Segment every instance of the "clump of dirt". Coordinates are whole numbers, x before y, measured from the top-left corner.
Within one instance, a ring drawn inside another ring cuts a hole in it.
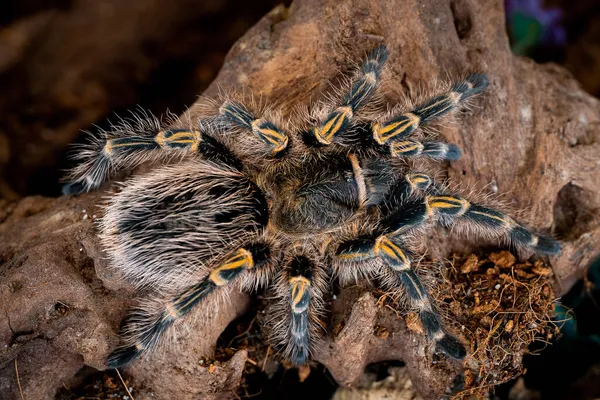
[[[72,388],[65,384],[57,393],[55,399],[58,400],[75,400],[98,399],[108,399],[133,400],[134,392],[134,386],[130,377],[126,374],[119,374],[115,369],[88,374],[89,371],[80,371],[79,375],[83,380],[80,384]]]
[[[554,308],[556,299],[552,287],[552,269],[542,260],[518,262],[515,256],[506,250],[483,257],[475,255],[454,255],[445,275],[446,284],[435,286],[432,295],[438,300],[438,304],[446,304],[445,309],[449,321],[453,321],[457,329],[469,344],[468,355],[465,360],[464,386],[456,395],[462,397],[482,395],[488,392],[495,386],[508,381],[524,373],[522,360],[524,355],[530,353],[530,345],[535,341],[550,342],[560,333],[559,323],[554,320]]]
[[[298,368],[288,361],[283,359],[278,349],[271,345],[269,324],[268,320],[269,308],[272,302],[263,294],[259,294],[255,299],[251,307],[252,312],[248,313],[232,322],[218,339],[214,357],[200,359],[200,364],[207,367],[210,371],[228,361],[240,350],[245,350],[248,354],[241,381],[235,392],[234,397],[240,399],[260,398],[265,399],[303,399],[310,396],[315,400],[330,399],[338,386],[334,379],[324,366],[314,361]]]

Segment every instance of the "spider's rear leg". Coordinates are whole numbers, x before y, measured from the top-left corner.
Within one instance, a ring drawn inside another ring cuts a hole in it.
[[[381,235],[377,237],[364,237],[344,242],[337,248],[336,257],[343,263],[355,263],[368,262],[372,259],[377,259],[381,262],[376,274],[380,279],[380,285],[384,290],[393,291],[402,288],[413,306],[417,309],[427,337],[435,341],[438,348],[453,358],[462,359],[466,354],[464,346],[453,336],[445,331],[440,317],[436,311],[424,286],[412,267],[410,256],[396,240],[385,235]]]
[[[228,100],[219,108],[220,117],[228,123],[240,128],[250,131],[264,142],[265,149],[269,150],[271,156],[277,157],[281,157],[287,152],[289,144],[289,138],[288,134],[273,122],[266,119],[255,116],[247,107],[238,101]]]
[[[108,132],[102,137],[92,138],[92,142],[76,157],[83,162],[69,172],[67,178],[70,182],[63,186],[63,194],[77,194],[98,188],[113,172],[119,169],[132,169],[145,162],[162,162],[195,154],[201,154],[205,159],[222,163],[240,170],[241,165],[225,146],[207,134],[202,122],[199,122],[200,130],[192,129],[162,129],[148,130],[144,132],[129,132],[130,127],[125,125],[115,127],[115,133]]]
[[[373,94],[379,83],[382,69],[389,55],[388,49],[385,45],[381,45],[370,52],[361,67],[357,78],[353,81],[349,90],[343,97],[341,101],[341,105],[334,110],[318,125],[305,134],[305,140],[308,144],[321,145],[330,145],[335,139],[336,135],[341,134],[348,128],[354,116],[354,113],[366,104]]]
[[[212,293],[234,283],[245,273],[252,273],[266,265],[270,255],[270,248],[264,243],[255,243],[238,249],[215,268],[210,273],[204,280],[189,287],[180,293],[172,297],[159,299],[143,303],[129,315],[124,324],[121,335],[123,344],[113,351],[107,358],[107,364],[109,368],[117,368],[128,364],[137,358],[143,353],[156,347],[166,330],[176,321],[182,318],[196,306],[206,303]]]
[[[279,320],[275,324],[274,329],[276,340],[283,348],[284,357],[296,365],[304,365],[309,359],[317,338],[317,324],[315,320],[321,307],[322,299],[322,292],[316,267],[312,260],[303,255],[295,255],[287,264],[279,279],[277,284],[280,303],[275,314]]]
[[[457,227],[487,238],[504,238],[519,248],[528,249],[540,254],[556,254],[560,252],[560,245],[555,239],[546,236],[536,235],[507,215],[497,210],[471,203],[462,197],[448,194],[440,193],[427,195],[421,199],[407,202],[382,220],[382,227],[391,237],[397,237],[414,228],[418,228],[429,221],[436,221],[446,227]]]

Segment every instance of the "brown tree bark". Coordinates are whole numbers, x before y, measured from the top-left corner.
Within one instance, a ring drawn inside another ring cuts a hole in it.
[[[277,7],[250,30],[232,48],[219,75],[204,95],[215,96],[219,87],[227,89],[243,86],[287,110],[306,103],[328,89],[328,82],[382,40],[390,49],[385,86],[391,101],[400,99],[399,93],[416,93],[418,88],[477,68],[490,77],[490,88],[462,120],[444,129],[441,136],[463,148],[463,158],[447,167],[447,175],[455,183],[506,193],[512,207],[523,210],[522,221],[539,230],[552,231],[563,242],[563,252],[550,260],[555,273],[557,295],[565,292],[582,274],[590,260],[600,251],[600,229],[598,213],[600,206],[600,101],[584,93],[567,72],[554,65],[539,65],[511,54],[506,34],[502,1],[484,2],[473,0],[296,0],[289,8]],[[117,326],[132,298],[132,289],[107,270],[92,222],[100,213],[101,193],[70,198],[51,199],[31,197],[3,207],[0,229],[0,344],[0,393],[19,396],[13,360],[18,359],[20,381],[26,399],[53,398],[55,391],[85,365],[102,369],[104,358],[115,343]],[[346,316],[346,326],[315,358],[327,366],[340,384],[350,385],[358,379],[367,363],[399,358],[406,362],[415,387],[424,398],[440,398],[461,367],[454,362],[432,367],[430,350],[424,337],[409,331],[394,314],[376,309],[373,296],[366,294],[355,300],[338,303],[334,315]],[[232,319],[244,311],[248,297],[239,294],[213,321],[194,321],[178,344],[134,364],[128,371],[140,386],[136,400],[154,393],[157,398],[225,398],[238,383],[247,355],[242,351],[218,370],[209,372],[197,359],[212,355],[217,337]],[[440,245],[431,247],[434,256],[466,248],[439,234]],[[383,339],[373,334],[375,325],[384,327],[393,334]]]

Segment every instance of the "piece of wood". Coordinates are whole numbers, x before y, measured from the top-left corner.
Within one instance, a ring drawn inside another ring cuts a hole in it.
[[[599,209],[600,205],[600,102],[579,89],[578,85],[562,68],[512,56],[505,31],[503,1],[484,2],[472,0],[296,0],[290,8],[276,7],[233,46],[217,79],[204,94],[215,97],[219,87],[227,90],[243,86],[288,111],[293,107],[319,98],[329,83],[383,39],[391,51],[383,86],[390,100],[401,100],[401,93],[414,94],[442,79],[452,78],[474,69],[486,72],[491,80],[488,92],[474,103],[473,110],[440,132],[442,137],[461,146],[464,158],[448,166],[447,173],[452,182],[503,194],[513,208],[522,210],[521,219],[535,230],[551,231],[563,241],[563,252],[550,260],[557,279],[556,294],[565,293],[600,249]],[[126,306],[131,304],[132,290],[107,270],[91,221],[99,211],[100,193],[66,199],[25,198],[5,212],[0,229],[0,305],[0,393],[19,395],[12,361],[18,354],[20,378],[25,398],[47,398],[86,364],[100,369],[104,358],[116,341],[116,328]],[[424,398],[439,398],[454,377],[459,366],[450,363],[444,368],[431,367],[429,347],[423,337],[406,329],[393,313],[378,312],[368,294],[355,303],[349,301],[334,313],[347,316],[354,323],[326,342],[332,345],[316,356],[343,385],[355,383],[368,363],[399,358],[406,361],[414,386]],[[134,364],[129,372],[140,387],[162,399],[196,398],[201,393],[228,393],[238,382],[246,355],[241,353],[217,375],[210,375],[194,361],[210,353],[221,330],[246,307],[246,296],[232,296],[232,303],[222,308],[215,322],[196,321],[189,326],[189,334],[156,356]],[[443,255],[461,246],[439,234],[439,245],[431,246],[432,255]],[[372,330],[377,324],[391,332],[388,338],[375,337]],[[54,309],[58,300],[69,308],[63,316]]]

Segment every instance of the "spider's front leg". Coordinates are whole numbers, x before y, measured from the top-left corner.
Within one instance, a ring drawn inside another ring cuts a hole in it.
[[[509,216],[497,210],[472,203],[462,197],[442,192],[433,193],[429,192],[421,198],[404,203],[381,221],[381,228],[392,237],[399,237],[408,231],[422,226],[429,222],[436,222],[447,228],[458,228],[488,239],[504,239],[519,248],[531,250],[540,254],[556,254],[560,252],[560,245],[556,240],[550,237],[535,234]]]
[[[243,103],[233,100],[226,100],[219,109],[219,118],[228,126],[240,128],[251,132],[261,140],[263,149],[268,151],[268,155],[272,157],[279,158],[286,154],[289,147],[289,137],[287,133],[273,122],[268,119],[256,116]]]
[[[419,277],[414,271],[410,257],[407,251],[403,249],[401,242],[397,239],[384,235],[372,235],[346,241],[340,244],[335,255],[339,270],[346,268],[356,268],[361,269],[361,265],[366,265],[375,261],[376,265],[374,275],[378,277],[382,288],[387,291],[395,291],[399,289],[403,289],[411,303],[417,310],[427,337],[435,341],[438,348],[449,356],[461,360],[466,354],[464,346],[453,336],[447,332],[428,294]]]
[[[145,352],[149,351],[156,347],[166,330],[197,306],[202,306],[206,308],[214,307],[215,303],[210,303],[213,293],[224,290],[233,284],[239,282],[244,286],[251,286],[248,284],[244,285],[240,280],[253,281],[266,279],[264,271],[270,257],[270,248],[265,242],[256,242],[239,248],[221,262],[200,282],[190,286],[180,293],[170,297],[160,297],[141,303],[136,309],[131,312],[126,320],[121,332],[122,344],[109,355],[107,359],[108,368],[117,368],[128,364]]]
[[[63,186],[63,194],[78,194],[96,189],[114,172],[119,169],[132,169],[146,162],[163,162],[192,155],[199,154],[205,159],[221,163],[237,169],[241,169],[239,162],[224,145],[208,134],[215,123],[211,120],[199,121],[199,129],[177,128],[163,128],[158,120],[151,116],[144,114],[137,121],[113,126],[112,130],[90,139],[90,143],[83,147],[74,159],[82,162],[70,171],[67,176],[68,183]],[[140,120],[145,117],[149,120]]]
[[[393,116],[383,121],[371,124],[368,129],[372,141],[387,149],[390,155],[396,157],[427,157],[437,160],[456,160],[462,155],[457,145],[434,141],[420,141],[410,137],[419,127],[433,120],[455,111],[469,99],[485,90],[488,84],[488,78],[482,74],[471,74],[464,80],[453,85],[447,93],[432,98],[408,112]]]
[[[357,77],[352,83],[350,88],[341,100],[341,104],[316,126],[304,134],[304,139],[308,144],[319,145],[329,145],[333,143],[338,135],[343,135],[343,132],[349,128],[352,122],[355,113],[366,104],[376,90],[380,80],[381,72],[389,54],[387,47],[385,45],[381,45],[370,52],[360,69]]]

